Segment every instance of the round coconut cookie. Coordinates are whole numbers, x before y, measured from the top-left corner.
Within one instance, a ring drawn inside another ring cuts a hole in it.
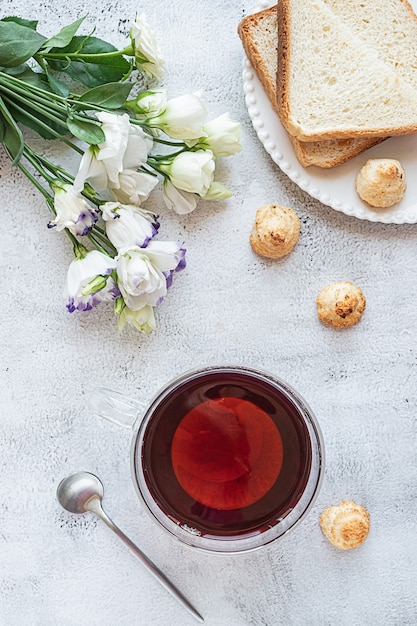
[[[341,550],[348,550],[360,546],[367,538],[370,528],[370,516],[367,510],[363,506],[359,505],[352,501],[342,501],[340,505],[336,506],[332,506],[324,510],[320,517],[320,525],[323,532],[332,545]]]
[[[404,168],[398,160],[392,159],[369,159],[361,169],[358,174],[355,182],[357,191],[361,199],[371,206],[379,208],[387,208],[401,201],[404,196],[406,189],[406,176]]]
[[[250,243],[254,252],[263,256],[273,259],[280,258],[288,254],[292,251],[299,239],[300,231],[300,221],[298,216],[292,208],[284,207],[279,205],[271,204],[260,207],[256,213],[256,218],[250,236]]]
[[[323,323],[336,328],[342,328],[349,327],[359,322],[366,307],[366,300],[360,288],[349,282],[338,282],[327,286],[322,289],[317,297],[318,317]]]

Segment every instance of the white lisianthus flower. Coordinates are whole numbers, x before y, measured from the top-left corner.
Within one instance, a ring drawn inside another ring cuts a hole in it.
[[[158,164],[160,169],[168,176],[172,184],[179,189],[191,193],[195,193],[204,197],[212,184],[214,175],[215,165],[213,153],[209,150],[198,150],[194,152],[182,152],[170,161],[163,161]]]
[[[168,208],[173,210],[178,214],[189,214],[197,207],[197,199],[195,194],[179,190],[167,179],[165,179],[163,185],[163,190],[162,188],[164,202]]]
[[[123,158],[127,147],[129,132],[129,117],[127,114],[119,115],[107,113],[100,113],[96,116],[102,122],[101,127],[105,135],[105,141],[100,144],[90,146],[83,155],[74,183],[75,188],[82,189],[85,181],[87,181],[97,190],[101,191],[107,189],[109,183],[118,184],[118,177],[123,168]]]
[[[84,248],[84,253],[72,261],[68,269],[66,285],[64,292],[64,296],[67,301],[67,308],[69,312],[90,310],[95,306],[103,302],[111,301],[120,296],[120,292],[116,284],[111,275],[111,271],[116,269],[116,260],[104,254],[97,250],[93,250],[88,252]]]
[[[146,201],[152,191],[158,183],[158,178],[155,176],[147,173],[125,168],[119,175],[119,187],[109,187],[109,191],[114,198],[124,203],[139,205],[143,202]]]
[[[101,206],[103,220],[106,222],[106,233],[111,242],[118,250],[123,247],[130,245],[135,245],[141,248],[146,247],[151,239],[157,234],[159,226],[156,215],[150,211],[131,205],[122,204],[118,202],[107,202]]]
[[[155,321],[154,310],[152,306],[148,305],[137,311],[134,311],[125,305],[119,313],[116,308],[116,313],[118,316],[118,330],[121,331],[125,327],[126,323],[130,324],[143,333],[147,335],[156,330],[156,325]]]
[[[150,241],[146,249],[135,246],[129,246],[120,250],[117,258],[117,267],[118,285],[123,298],[127,306],[134,311],[138,311],[147,306],[157,306],[165,297],[172,278],[173,271],[182,269],[185,265],[185,251],[178,243],[166,241]]]
[[[182,95],[167,101],[164,108],[156,117],[152,117],[147,119],[148,124],[151,128],[155,127],[160,129],[168,135],[173,138],[185,140],[199,139],[206,136],[203,126],[206,122],[208,113],[198,93]]]
[[[232,196],[232,192],[228,189],[222,184],[216,181],[214,181],[208,190],[204,198],[204,199],[213,201],[217,201],[221,200],[226,199]]]
[[[143,70],[148,77],[153,78],[160,79],[163,73],[164,60],[159,49],[155,35],[147,23],[145,15],[137,13],[134,20],[131,25],[130,31],[130,35],[135,58],[136,66],[138,70]]]
[[[199,140],[195,147],[206,149],[210,149],[216,157],[226,157],[236,154],[242,150],[240,142],[240,136],[241,126],[239,122],[231,119],[229,113],[225,113],[204,125],[203,129],[207,135]]]
[[[55,228],[58,232],[67,227],[74,236],[82,236],[87,234],[92,228],[98,217],[96,212],[87,202],[84,198],[75,191],[73,185],[57,181],[51,185],[54,192],[54,205],[56,213],[56,218],[48,223],[48,228]]]
[[[86,180],[98,191],[104,191],[110,188],[120,189],[120,174],[126,169],[136,169],[145,163],[153,144],[152,138],[140,128],[132,125],[128,114],[117,115],[112,113],[100,112],[96,116],[101,122],[101,126],[106,138],[104,142],[95,146],[90,146],[83,155],[74,183],[75,190],[79,192],[83,189]]]

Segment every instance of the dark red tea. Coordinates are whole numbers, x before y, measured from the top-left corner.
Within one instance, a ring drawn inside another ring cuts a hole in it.
[[[250,505],[257,501],[269,491],[277,479],[281,469],[283,457],[283,449],[281,436],[274,423],[267,413],[248,400],[234,397],[219,397],[201,403],[185,415],[176,429],[171,448],[171,460],[176,478],[186,493],[205,506],[223,510],[240,509]]]
[[[289,398],[271,383],[250,373],[235,371],[213,371],[199,375],[173,388],[153,410],[153,416],[145,431],[142,448],[142,467],[148,488],[160,508],[175,522],[195,529],[203,535],[231,536],[259,532],[275,524],[294,508],[302,494],[309,475],[312,453],[308,431],[297,408]]]

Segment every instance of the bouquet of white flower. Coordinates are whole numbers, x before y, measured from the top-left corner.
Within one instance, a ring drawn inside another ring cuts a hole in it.
[[[113,302],[120,330],[128,323],[147,334],[155,329],[154,309],[165,297],[174,272],[185,267],[185,250],[182,243],[155,240],[159,226],[158,216],[142,205],[160,182],[165,204],[181,215],[194,211],[199,198],[218,200],[230,197],[230,191],[215,179],[216,158],[235,154],[240,151],[240,124],[225,114],[208,122],[208,113],[198,92],[168,99],[166,89],[152,88],[152,83],[162,75],[163,61],[153,34],[143,15],[136,15],[130,29],[130,43],[122,51],[90,34],[76,35],[85,17],[65,27],[49,39],[38,33],[38,23],[13,16],[0,19],[0,140],[12,161],[41,192],[54,215],[48,227],[67,233],[73,245],[75,257],[68,270],[65,294],[68,311],[87,311],[102,302]],[[24,135],[25,126],[45,139],[61,141],[74,150],[79,160],[78,171],[75,176],[30,147]],[[158,145],[162,154],[155,152]]]

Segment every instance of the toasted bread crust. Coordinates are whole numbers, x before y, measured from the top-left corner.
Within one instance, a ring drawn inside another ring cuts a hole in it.
[[[276,78],[277,86],[277,94],[278,114],[281,122],[291,135],[297,136],[290,127],[289,116],[289,99],[288,90],[289,74],[287,70],[290,60],[289,37],[291,22],[289,7],[287,0],[281,0],[277,5],[277,19],[278,39],[277,54],[278,52],[277,74]]]
[[[257,43],[254,32],[257,28],[261,28],[268,32],[270,28],[275,28],[274,39],[276,36],[277,42],[275,50],[278,55],[278,44],[277,17],[278,7],[277,5],[253,14],[249,15],[242,19],[238,26],[238,32],[246,55],[253,67],[268,97],[275,112],[279,115],[279,107],[276,96],[277,92],[276,75],[272,76]],[[314,166],[322,168],[330,168],[338,166],[384,140],[386,138],[361,139],[347,138],[339,140],[303,142],[289,134],[297,158],[303,167]]]
[[[302,166],[307,167],[312,165],[322,168],[331,168],[341,165],[356,156],[387,139],[387,137],[362,139],[358,138],[352,138],[315,141],[301,141],[289,134],[296,155]]]
[[[267,25],[267,23],[274,14],[276,14],[277,9],[276,5],[274,6],[246,17],[238,24],[238,33],[242,43],[245,52],[249,60],[254,68],[259,79],[275,111],[278,113],[278,108],[276,98],[276,84],[270,80],[269,74],[262,57],[252,37],[252,29],[260,25]]]

